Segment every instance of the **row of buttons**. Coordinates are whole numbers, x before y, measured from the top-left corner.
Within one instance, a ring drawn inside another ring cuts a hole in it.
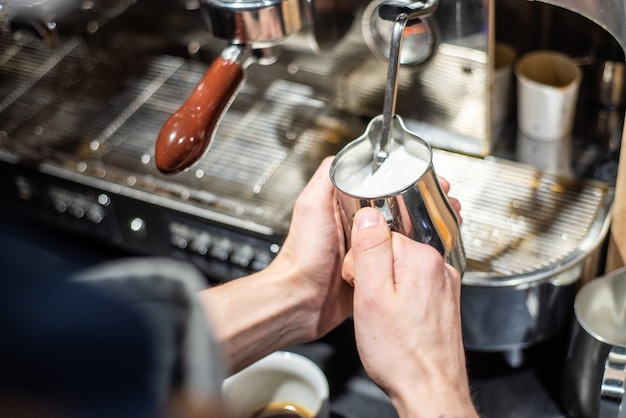
[[[219,234],[214,234],[199,228],[195,228],[185,224],[177,222],[172,222],[169,224],[170,244],[182,250],[186,250],[202,256],[207,256],[224,262],[228,262],[244,268],[248,268],[254,271],[258,271],[266,267],[272,260],[275,254],[278,250],[278,246],[272,246],[269,251],[258,248],[246,243],[238,242]]]
[[[66,213],[78,219],[85,219],[96,224],[100,223],[104,218],[104,211],[100,201],[104,201],[106,207],[110,199],[104,194],[98,197],[98,201],[94,201],[83,195],[77,193],[73,193],[59,188],[54,187],[49,190],[48,197],[53,208],[60,213]]]
[[[51,187],[44,193],[34,184],[22,176],[17,176],[15,182],[18,197],[22,200],[27,201],[37,201],[44,206],[48,206],[58,213],[69,215],[77,219],[84,219],[93,223],[98,224],[103,221],[105,213],[103,207],[108,205],[110,201],[109,197],[104,194],[91,198],[84,194],[74,192],[58,187]]]

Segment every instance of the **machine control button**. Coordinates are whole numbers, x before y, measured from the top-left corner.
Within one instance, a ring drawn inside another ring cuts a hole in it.
[[[72,197],[67,193],[55,188],[52,188],[49,193],[49,197],[51,204],[52,208],[59,213],[65,213],[68,209],[72,203]]]
[[[169,225],[170,239],[170,243],[174,246],[183,249],[187,248],[188,244],[192,239],[192,232],[188,226],[178,223],[174,222]]]
[[[139,233],[143,231],[145,228],[145,223],[143,219],[139,217],[134,217],[136,218],[131,219],[129,223],[129,227],[131,231],[135,233]]]
[[[147,224],[143,218],[139,217],[134,217],[128,222],[128,226],[130,230],[136,239],[137,238],[142,239],[146,237],[148,232]]]
[[[101,223],[104,218],[104,213],[101,207],[97,205],[90,205],[86,215],[87,219],[96,224]]]
[[[172,236],[170,240],[171,244],[181,249],[186,249],[188,246],[189,241],[181,237]]]
[[[70,199],[61,199],[53,201],[53,206],[56,211],[60,213],[64,213],[67,209],[70,204]]]
[[[250,267],[255,271],[259,271],[267,267],[273,259],[274,255],[267,251],[257,251],[254,259]]]
[[[216,241],[210,251],[210,256],[218,259],[222,261],[227,261],[229,258],[233,250],[232,244],[230,240],[226,238],[222,238]]]
[[[89,203],[84,200],[78,198],[74,198],[68,208],[68,212],[72,214],[74,217],[79,219],[84,217],[85,214],[89,207]]]
[[[244,267],[248,267],[252,261],[255,255],[253,248],[249,245],[242,245],[242,246],[235,248],[230,258],[230,262],[239,266]]]
[[[102,193],[97,196],[97,201],[100,205],[105,206],[109,206],[111,202],[111,200],[108,195]]]
[[[15,179],[15,184],[18,197],[23,200],[28,201],[32,200],[35,194],[35,188],[31,182],[25,178],[21,176],[17,176]]]
[[[189,249],[201,255],[206,255],[211,247],[212,243],[212,238],[210,234],[203,231],[196,234],[189,245]]]

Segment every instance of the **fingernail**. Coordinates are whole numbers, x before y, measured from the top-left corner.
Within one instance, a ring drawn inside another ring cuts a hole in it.
[[[354,221],[357,229],[361,230],[372,226],[379,225],[380,215],[377,210],[362,210],[357,213]]]

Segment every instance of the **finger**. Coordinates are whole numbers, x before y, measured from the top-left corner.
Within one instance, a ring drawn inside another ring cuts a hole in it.
[[[385,220],[381,213],[376,209],[367,207],[359,210],[354,217],[354,223],[352,231],[352,249],[354,261],[354,287],[365,293],[366,298],[370,296],[375,297],[382,292],[388,292],[393,290],[393,256],[391,238],[391,233]]]
[[[440,278],[444,274],[443,270],[444,260],[440,253],[433,247],[427,244],[415,241],[399,233],[394,233],[392,239],[392,249],[394,257],[394,269],[396,288],[400,293],[403,287],[420,287],[429,285],[428,281],[432,280],[433,277]]]
[[[352,249],[350,249],[344,258],[342,269],[342,277],[350,286],[354,286],[354,259]]]
[[[452,197],[448,197],[448,200],[450,204],[455,212],[460,212],[461,208],[462,208],[461,205],[460,201],[456,198]]]
[[[447,263],[445,265],[445,274],[446,280],[452,282],[454,290],[455,298],[460,303],[461,283],[461,276],[459,272],[453,267]]]
[[[325,157],[311,177],[308,183],[296,200],[293,211],[294,217],[300,220],[299,222],[292,222],[290,229],[290,233],[297,228],[302,229],[304,225],[315,225],[321,228],[334,229],[335,231],[325,231],[317,230],[312,238],[324,236],[324,231],[328,234],[333,233],[337,235],[338,248],[340,256],[343,256],[345,249],[345,240],[341,217],[342,212],[339,206],[339,202],[336,196],[336,190],[330,179],[329,170],[335,156]],[[318,218],[326,215],[333,218],[334,222],[314,223],[304,219]]]
[[[450,190],[451,187],[449,182],[444,178],[440,176],[438,176],[438,178],[440,185],[442,188],[445,194],[448,194]]]
[[[329,172],[330,166],[334,157],[326,157],[320,164],[312,176],[301,194],[301,199],[298,200],[307,201],[316,199],[320,196],[328,196],[333,193],[334,187],[330,179]],[[317,206],[322,202],[319,201],[311,203]]]

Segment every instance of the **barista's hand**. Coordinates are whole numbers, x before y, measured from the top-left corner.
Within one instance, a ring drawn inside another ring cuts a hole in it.
[[[376,209],[363,208],[355,216],[352,237],[353,264],[344,265],[344,275],[354,281],[354,320],[356,340],[360,357],[369,376],[388,394],[401,417],[476,417],[469,390],[462,339],[460,313],[460,275],[454,268],[446,264],[440,254],[432,247],[412,240],[400,234],[390,232],[383,217]]]
[[[319,338],[345,320],[352,310],[352,290],[343,282],[341,274],[343,260],[346,253],[344,236],[336,190],[330,179],[329,170],[333,157],[327,157],[321,164],[305,188],[296,201],[289,232],[281,251],[270,267],[273,270],[291,271],[294,276],[294,291],[307,296],[309,306],[303,307],[307,316],[305,326],[302,330],[306,333],[299,339],[310,340]]]
[[[271,352],[289,345],[319,338],[347,318],[352,309],[352,288],[343,281],[341,276],[342,262],[345,255],[345,241],[334,187],[330,181],[329,170],[332,157],[324,160],[296,201],[289,233],[280,252],[272,263],[262,271],[204,291],[201,295],[213,324],[214,332],[226,355],[232,373]]]
[[[439,177],[438,179],[441,186],[458,220],[459,224],[463,223],[462,222],[462,218],[460,213],[461,209],[461,205],[459,200],[455,198],[448,195],[451,188],[449,182],[445,178]],[[343,275],[344,279],[348,284],[353,285],[353,280],[354,276],[350,273],[345,272],[352,272],[354,269],[353,263],[354,263],[353,255],[353,251],[350,250],[344,259],[343,271]]]

